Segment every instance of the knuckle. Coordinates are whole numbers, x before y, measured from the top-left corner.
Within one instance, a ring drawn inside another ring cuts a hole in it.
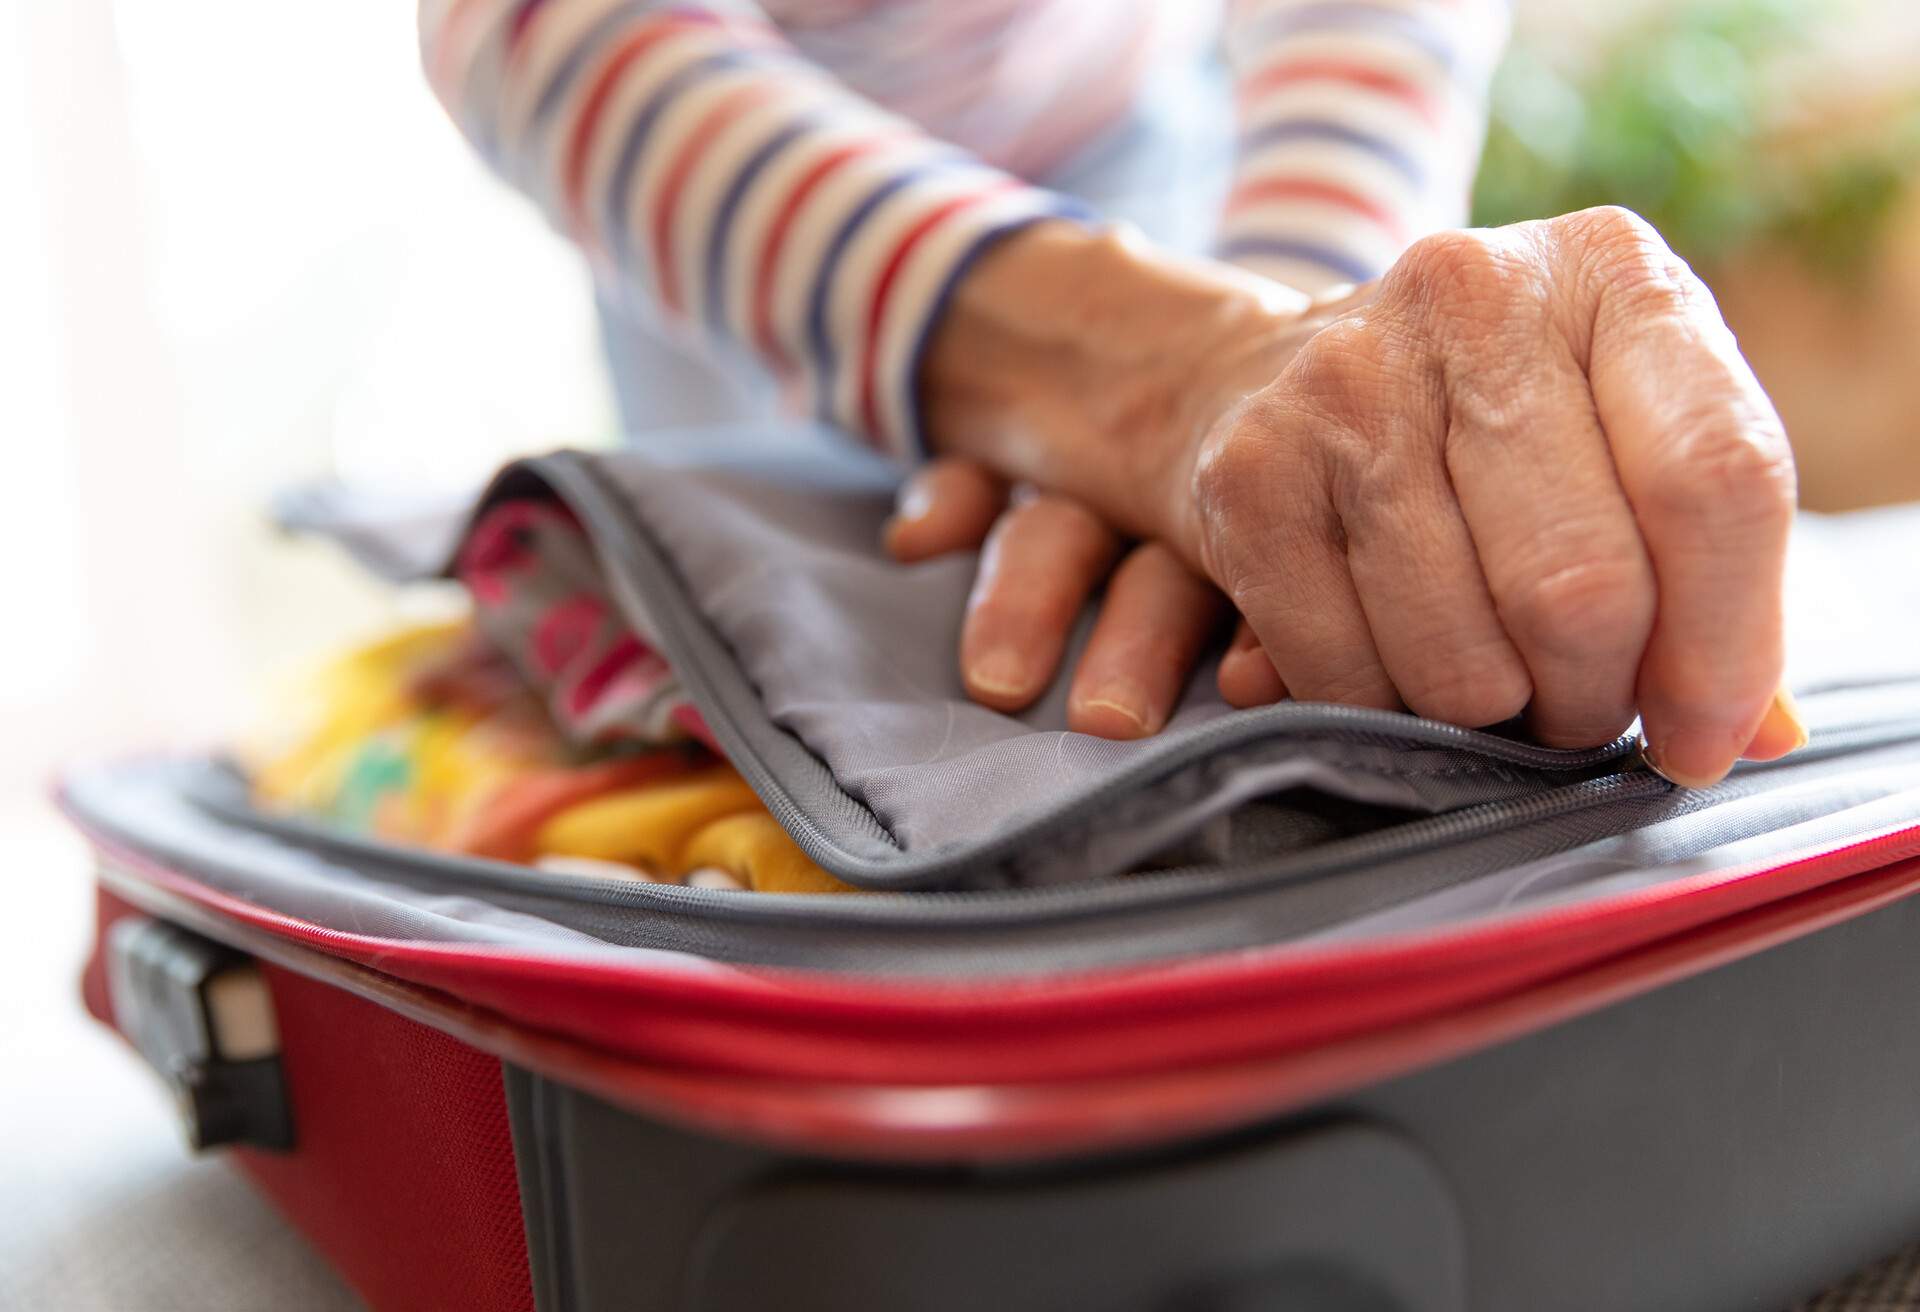
[[[1724,707],[1742,705],[1753,696],[1764,697],[1774,684],[1758,683],[1739,669],[1726,667],[1722,662],[1703,659],[1683,665],[1667,674],[1660,690],[1661,703],[1669,712],[1707,724],[1717,724],[1724,719]],[[1740,742],[1730,744],[1736,753],[1745,743]]]
[[[1199,526],[1198,543],[1202,566],[1210,577],[1229,586],[1243,575],[1250,552],[1246,539],[1253,524],[1247,516],[1251,493],[1266,474],[1270,451],[1263,434],[1240,420],[1208,442],[1191,476],[1191,498]]]
[[[1213,528],[1229,530],[1235,526],[1238,512],[1248,489],[1262,476],[1267,453],[1263,436],[1243,421],[1235,424],[1205,447],[1193,473],[1193,493],[1204,523]]]
[[[1350,415],[1367,406],[1378,395],[1386,368],[1382,346],[1372,325],[1362,318],[1344,318],[1330,322],[1306,341],[1283,373],[1287,392],[1298,404],[1334,416]]]
[[[1650,247],[1666,250],[1665,241],[1650,222],[1632,210],[1620,205],[1606,204],[1560,216],[1549,223],[1597,247],[1615,247],[1638,250]]]
[[[1409,247],[1387,276],[1385,290],[1408,298],[1450,318],[1479,318],[1496,316],[1513,302],[1527,284],[1527,263],[1521,256],[1520,246],[1496,233],[1483,230],[1448,230],[1424,236]]]
[[[1036,635],[1063,629],[1078,613],[1077,599],[1060,588],[1007,585],[984,590],[969,609],[968,624],[977,633]]]
[[[1112,534],[1103,521],[1078,501],[1054,495],[1043,494],[1028,507],[1038,527],[1051,538],[1081,549],[1102,550],[1112,541]]]
[[[1602,206],[1555,219],[1563,245],[1573,250],[1595,280],[1605,299],[1633,313],[1717,312],[1711,293],[1651,223],[1632,211],[1619,206]]]
[[[1791,522],[1796,500],[1796,479],[1791,450],[1776,423],[1732,423],[1723,413],[1701,419],[1677,418],[1673,427],[1688,435],[1676,441],[1662,476],[1653,480],[1650,492],[1654,511],[1665,519],[1692,521],[1727,530],[1746,530],[1759,537],[1783,537]]]
[[[1290,457],[1296,466],[1306,463],[1318,472],[1342,514],[1366,513],[1386,503],[1374,494],[1390,491],[1403,473],[1402,465],[1417,451],[1436,449],[1444,434],[1442,381],[1390,332],[1374,321],[1337,321],[1311,340],[1292,363],[1285,383],[1298,408],[1289,432]]]
[[[1060,563],[1083,568],[1089,559],[1105,555],[1116,543],[1112,531],[1088,509],[1072,499],[1042,492],[1007,512],[1005,551],[1010,558],[1040,570]]]
[[[1530,679],[1508,651],[1497,649],[1464,652],[1414,673],[1401,681],[1400,692],[1409,709],[1428,718],[1469,727],[1498,724],[1517,717],[1526,707],[1533,693]]]
[[[1260,525],[1276,523],[1298,504],[1298,499],[1280,495],[1287,483],[1296,483],[1311,454],[1306,431],[1312,426],[1291,398],[1284,402],[1272,396],[1260,395],[1250,399],[1205,446],[1192,474],[1192,493],[1205,523],[1211,528],[1236,537]]]
[[[1499,600],[1503,619],[1524,648],[1550,658],[1577,659],[1629,647],[1639,650],[1652,626],[1656,600],[1651,574],[1641,557],[1616,552],[1600,553],[1522,581]]]

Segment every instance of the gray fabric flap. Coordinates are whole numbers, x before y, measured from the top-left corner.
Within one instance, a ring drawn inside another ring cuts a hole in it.
[[[487,499],[554,490],[586,524],[614,595],[655,634],[737,764],[815,860],[844,878],[874,888],[1028,886],[1116,874],[1192,848],[1257,856],[1260,835],[1330,832],[1311,811],[1245,807],[1253,798],[1329,798],[1371,809],[1372,823],[1529,796],[1626,763],[1622,747],[1568,754],[1406,717],[1299,704],[1236,713],[1214,691],[1211,662],[1195,676],[1167,732],[1146,741],[1119,744],[1065,729],[1066,675],[1022,715],[1000,715],[965,698],[955,660],[961,610],[976,564],[971,554],[902,568],[879,551],[880,527],[891,506],[892,473],[872,455],[818,434],[730,429],[661,435],[648,451],[548,457],[507,470]],[[1791,672],[1799,689],[1831,689],[1920,677],[1920,510],[1805,519],[1791,574]]]

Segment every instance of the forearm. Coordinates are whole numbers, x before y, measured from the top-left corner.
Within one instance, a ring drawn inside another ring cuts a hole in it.
[[[424,55],[434,86],[467,136],[502,174],[539,202],[554,222],[585,247],[617,296],[647,307],[697,340],[726,344],[765,363],[811,402],[814,412],[896,454],[912,454],[922,443],[911,379],[927,326],[958,270],[994,238],[1065,206],[1061,200],[984,165],[860,99],[803,60],[747,5],[654,5],[606,0],[429,0],[421,10]]]

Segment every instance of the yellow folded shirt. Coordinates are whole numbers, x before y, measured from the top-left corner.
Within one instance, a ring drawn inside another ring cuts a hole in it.
[[[816,866],[769,813],[760,809],[734,814],[702,826],[686,845],[683,857],[689,868],[719,868],[739,878],[755,892],[820,893],[857,891]]]
[[[544,823],[535,836],[536,853],[584,857],[635,864],[677,879],[692,869],[682,854],[695,833],[710,822],[735,813],[759,810],[761,805],[751,788],[731,768],[719,767],[679,779],[610,793],[569,807]]]

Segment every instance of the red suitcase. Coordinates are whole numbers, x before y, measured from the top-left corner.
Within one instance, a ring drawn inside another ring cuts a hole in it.
[[[223,1144],[377,1308],[541,1308],[1723,1308],[1780,1306],[1909,1239],[1920,1227],[1920,1037],[1909,1017],[1920,969],[1920,649],[1822,584],[1815,646],[1848,666],[1802,687],[1815,742],[1800,756],[1682,795],[1637,765],[1629,744],[1569,754],[1397,717],[1305,706],[1193,718],[1141,756],[1079,758],[1039,711],[923,775],[915,704],[873,746],[812,704],[800,612],[909,614],[857,560],[884,500],[861,478],[751,484],[741,476],[563,457],[515,470],[493,498],[558,495],[588,531],[610,595],[671,663],[715,739],[815,861],[873,894],[814,899],[621,884],[398,848],[254,809],[243,780],[216,761],[153,761],[75,774],[62,799],[99,854],[102,942],[85,982],[89,1004],[162,1069],[208,1145]],[[1907,518],[1809,527],[1821,580],[1920,542]],[[839,700],[887,705],[901,668],[854,652]],[[1054,759],[1067,782],[1045,796],[1007,796],[1032,759]],[[1871,585],[1898,617],[1919,584],[1904,574]],[[740,529],[743,498],[790,550]],[[1148,849],[1162,872],[1120,877]]]

